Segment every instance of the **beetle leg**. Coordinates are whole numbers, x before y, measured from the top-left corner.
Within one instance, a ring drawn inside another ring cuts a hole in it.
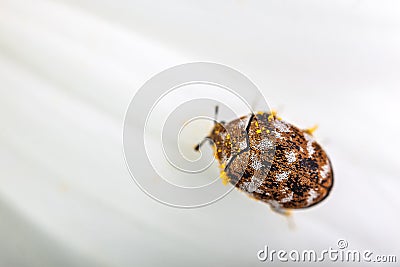
[[[195,151],[199,151],[200,147],[208,140],[212,140],[211,139],[210,137],[205,137],[201,142],[197,144],[194,148]]]
[[[256,114],[252,113],[249,120],[247,125],[246,128],[247,135],[248,135],[251,124],[252,121],[255,116],[255,115]]]
[[[312,127],[308,128],[304,130],[305,132],[311,135],[315,132],[318,127],[317,123],[316,125],[315,125]]]
[[[291,210],[289,209],[284,208],[279,205],[277,205],[270,203],[270,206],[273,211],[279,214],[286,216],[290,216],[291,214]]]
[[[225,167],[224,169],[225,173],[228,169],[230,165],[236,157],[243,153],[248,151],[250,148],[249,136],[249,131],[251,124],[252,121],[255,116],[255,115],[253,112],[250,117],[249,121],[246,127],[246,138],[247,146],[246,148],[242,150],[238,153],[233,156]]]

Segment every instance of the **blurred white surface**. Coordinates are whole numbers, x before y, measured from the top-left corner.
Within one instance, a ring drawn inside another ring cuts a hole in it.
[[[337,1],[329,3],[318,1],[239,1],[220,3],[213,1],[192,2],[80,1],[0,1],[0,230],[0,266],[181,266],[189,264],[196,266],[251,266],[266,264],[258,262],[256,253],[266,245],[275,249],[325,249],[336,244],[338,238],[345,238],[353,249],[369,249],[378,254],[394,254],[400,257],[399,207],[400,167],[398,155],[400,127],[398,122],[400,91],[400,5],[398,1]],[[335,173],[335,185],[330,197],[320,205],[294,214],[296,229],[290,230],[285,219],[271,212],[267,206],[251,200],[235,191],[218,203],[201,209],[183,210],[166,207],[154,201],[141,192],[129,176],[122,154],[122,126],[124,113],[136,90],[153,75],[169,67],[191,61],[212,61],[234,67],[250,77],[261,89],[272,106],[278,109],[283,118],[300,126],[321,125],[315,136],[325,147],[332,160]]]

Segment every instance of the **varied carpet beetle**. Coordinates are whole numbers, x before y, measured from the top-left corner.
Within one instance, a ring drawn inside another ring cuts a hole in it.
[[[316,128],[303,130],[277,117],[275,112],[260,112],[243,116],[228,123],[215,121],[214,127],[209,135],[194,148],[198,150],[205,140],[209,140],[214,149],[215,157],[218,161],[221,169],[220,176],[224,184],[230,183],[253,198],[269,204],[274,211],[287,215],[290,209],[298,209],[310,207],[324,200],[328,195],[333,185],[333,173],[331,163],[326,153],[314,139],[312,133]]]

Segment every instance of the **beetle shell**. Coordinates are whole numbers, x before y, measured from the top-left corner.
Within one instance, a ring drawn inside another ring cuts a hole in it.
[[[226,124],[216,123],[209,137],[214,142],[215,156],[221,166],[221,177],[225,182],[229,182],[256,199],[269,204],[274,210],[279,212],[285,209],[299,209],[312,206],[320,202],[327,197],[333,185],[333,173],[330,161],[326,153],[307,130],[302,130],[295,126],[282,120],[271,113],[260,112],[238,118]]]

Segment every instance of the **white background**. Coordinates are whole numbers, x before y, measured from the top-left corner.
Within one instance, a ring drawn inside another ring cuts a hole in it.
[[[380,254],[400,255],[399,209],[400,205],[399,149],[400,49],[400,5],[398,1],[197,1],[47,1],[0,1],[0,266],[188,266],[261,266],[269,263],[259,263],[256,253],[266,245],[273,249],[311,249],[320,250],[335,247],[339,238],[347,239],[350,249],[368,249]],[[205,208],[192,210],[174,209],[155,202],[139,190],[130,177],[125,165],[122,149],[122,126],[125,111],[136,90],[153,75],[169,67],[191,61],[209,61],[225,64],[241,71],[255,82],[284,119],[304,128],[319,123],[319,128],[315,135],[330,155],[335,173],[335,186],[329,198],[318,206],[294,214],[295,229],[289,229],[286,219],[271,212],[267,206],[234,191],[221,201]]]

